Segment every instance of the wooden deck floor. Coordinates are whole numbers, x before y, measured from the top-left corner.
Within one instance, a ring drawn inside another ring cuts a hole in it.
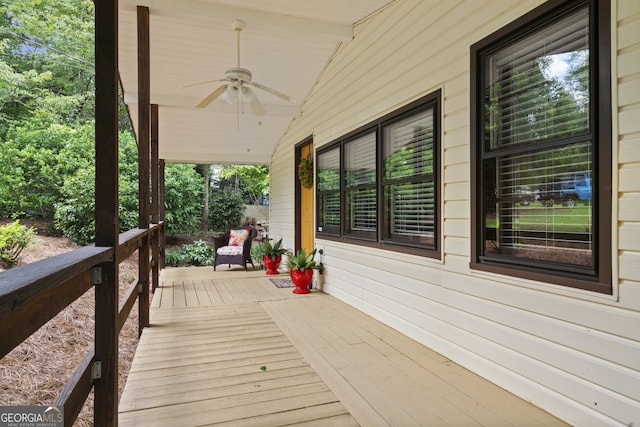
[[[302,425],[309,426],[418,426],[553,426],[566,425],[554,417],[509,393],[379,322],[330,296],[317,292],[304,296],[292,294],[291,288],[276,288],[262,272],[227,271],[208,268],[165,269],[152,303],[151,326],[143,332],[119,406],[119,424],[125,426],[199,426],[203,425],[260,426]]]

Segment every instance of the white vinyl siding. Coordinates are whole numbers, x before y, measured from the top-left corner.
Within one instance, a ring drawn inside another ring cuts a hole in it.
[[[353,41],[340,45],[275,152],[272,168],[281,168],[271,182],[272,235],[293,236],[293,197],[294,145],[312,134],[317,149],[435,90],[442,89],[441,202],[442,260],[432,259],[318,238],[315,245],[324,250],[325,280],[324,291],[343,300],[514,393],[547,410],[574,425],[640,424],[640,238],[640,188],[640,91],[634,89],[640,80],[640,1],[613,0],[612,15],[619,28],[612,30],[614,113],[613,215],[612,234],[621,241],[613,248],[614,294],[609,296],[496,274],[474,272],[469,269],[471,238],[470,211],[469,46],[545,2],[541,0],[467,0],[460,2],[424,0],[394,2],[391,6],[357,25]],[[275,212],[285,212],[284,218],[274,218]]]

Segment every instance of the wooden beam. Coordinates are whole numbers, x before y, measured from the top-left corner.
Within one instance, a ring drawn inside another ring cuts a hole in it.
[[[95,353],[92,347],[87,353],[67,384],[54,402],[54,406],[62,406],[64,409],[64,426],[69,427],[73,426],[90,392],[92,387],[91,370],[91,366],[94,361]]]
[[[95,2],[95,121],[96,204],[96,246],[113,247],[115,252],[112,260],[102,264],[102,283],[96,285],[95,338],[95,361],[100,363],[100,378],[95,380],[94,426],[117,426],[118,384],[118,333],[117,329],[118,313],[118,285],[119,271],[117,259],[119,227],[118,204],[118,0],[102,0]]]
[[[165,239],[166,228],[165,223],[165,160],[161,159],[159,162],[159,172],[158,170],[159,184],[158,190],[159,212],[160,221],[162,224],[160,230],[160,269],[163,269],[165,266],[165,246],[166,248]]]
[[[158,225],[160,220],[159,203],[159,138],[158,134],[159,128],[159,112],[157,104],[152,104],[151,107],[151,195],[151,210],[152,222]],[[151,278],[152,290],[156,289],[159,283],[159,275],[160,265],[159,261],[160,255],[160,233],[158,229],[151,235],[152,248],[152,271]]]
[[[150,108],[150,71],[149,8],[142,6],[137,6],[138,61],[138,158],[139,180],[139,229],[148,229],[150,221],[150,119],[151,115]],[[144,327],[149,326],[149,278],[150,274],[149,263],[149,238],[148,233],[142,240],[139,252],[138,264],[139,302],[139,335]]]

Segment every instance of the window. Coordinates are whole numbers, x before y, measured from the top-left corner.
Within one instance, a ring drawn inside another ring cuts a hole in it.
[[[324,233],[328,235],[340,235],[340,219],[340,154],[339,147],[336,147],[318,154],[317,167],[317,191],[318,205],[317,225],[319,233]]]
[[[345,200],[345,233],[354,236],[358,236],[376,240],[377,220],[376,163],[376,132],[370,132],[365,135],[345,143],[344,148],[345,167],[344,172]]]
[[[327,148],[317,151],[317,237],[332,239],[434,257],[439,257],[438,232],[439,205],[438,196],[439,112],[440,92],[438,91],[329,144]]]
[[[473,232],[472,267],[602,292],[611,292],[610,241],[610,215],[611,149],[609,61],[609,1],[595,1],[550,1],[512,24],[473,46],[471,50],[472,88],[472,157],[474,161],[472,177]]]
[[[434,156],[434,124],[433,109],[414,115],[384,127],[383,190],[385,214],[383,240],[420,244],[434,249],[436,199],[435,195]]]

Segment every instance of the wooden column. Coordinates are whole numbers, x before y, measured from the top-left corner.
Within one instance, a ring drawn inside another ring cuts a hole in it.
[[[159,210],[159,220],[164,223],[165,219],[165,160],[160,158],[159,163],[159,170],[158,174],[159,180],[158,192]],[[166,245],[165,241],[166,225],[161,226],[160,239],[160,269],[163,269],[165,266],[165,251]]]
[[[138,61],[138,155],[139,177],[139,229],[149,229],[150,207],[150,88],[150,54],[149,31],[149,8],[142,6],[137,6]],[[139,285],[139,335],[144,327],[149,326],[149,235],[143,238],[139,253],[139,271],[138,275]]]
[[[99,378],[95,379],[94,426],[117,426],[118,384],[118,277],[118,241],[119,229],[118,206],[118,15],[118,0],[102,0],[95,3],[95,160],[96,166],[95,199],[96,246],[114,247],[114,259],[101,265],[101,283],[95,284],[95,362],[99,363]]]
[[[152,222],[157,225],[160,221],[159,202],[159,162],[158,113],[158,104],[152,104],[151,107],[151,208]],[[152,267],[152,289],[154,292],[159,283],[159,273],[160,265],[159,258],[160,230],[154,233],[155,238],[152,239],[152,258],[153,262]]]

